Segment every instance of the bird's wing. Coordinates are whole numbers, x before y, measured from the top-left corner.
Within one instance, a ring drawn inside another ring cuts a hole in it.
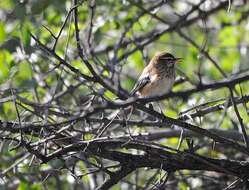
[[[135,85],[134,84],[134,88],[131,90],[130,95],[132,96],[138,91],[143,88],[146,84],[148,84],[151,80],[149,76],[149,73],[145,74],[142,74],[139,78]]]

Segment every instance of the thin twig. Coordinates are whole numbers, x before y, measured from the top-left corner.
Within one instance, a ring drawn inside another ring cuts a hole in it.
[[[235,102],[232,88],[230,87],[229,89],[231,97],[232,102],[234,107],[234,111],[235,111],[237,117],[240,124],[241,129],[244,141],[245,144],[248,149],[249,147],[249,141],[246,131],[246,129],[243,123],[243,119],[242,119],[238,110],[236,102]]]

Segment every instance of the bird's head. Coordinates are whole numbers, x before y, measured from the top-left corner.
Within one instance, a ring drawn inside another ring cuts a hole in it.
[[[181,58],[176,58],[171,54],[167,52],[159,52],[161,53],[157,53],[156,56],[157,61],[160,65],[161,63],[163,64],[167,64],[168,67],[174,67],[176,63],[178,63],[183,59]]]

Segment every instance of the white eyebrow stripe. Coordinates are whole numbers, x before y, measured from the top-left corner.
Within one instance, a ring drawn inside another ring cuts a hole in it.
[[[161,57],[163,58],[159,58],[162,59],[171,60],[175,58],[169,57]]]

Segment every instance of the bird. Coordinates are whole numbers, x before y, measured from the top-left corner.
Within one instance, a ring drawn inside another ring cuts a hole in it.
[[[169,92],[171,89],[174,83],[176,77],[175,70],[175,64],[181,62],[179,61],[183,59],[181,58],[177,58],[175,57],[171,54],[167,52],[157,52],[152,58],[149,63],[143,70],[141,74],[130,93],[130,96],[137,96],[140,98],[145,98],[157,96],[161,96]]]
[[[181,62],[179,61],[183,59],[181,58],[176,58],[171,54],[167,52],[157,52],[152,58],[149,63],[143,70],[141,74],[130,93],[130,97],[146,98],[150,97],[161,96],[169,92],[171,89],[174,83],[176,77],[175,70],[175,64]],[[112,120],[118,116],[123,119],[125,118],[133,112],[133,107],[132,105],[120,110],[115,111],[107,117]]]

